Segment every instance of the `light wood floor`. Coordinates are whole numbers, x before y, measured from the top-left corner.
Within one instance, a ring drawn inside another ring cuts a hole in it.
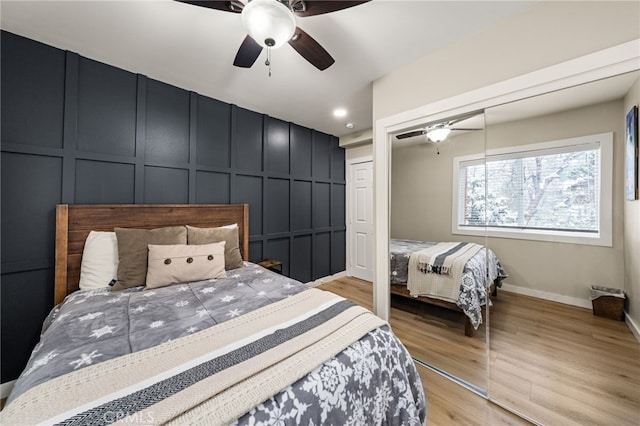
[[[466,389],[437,373],[418,365],[418,370],[422,378],[428,401],[428,422],[429,426],[474,425],[530,425],[530,423],[492,403],[484,398]],[[342,278],[316,287],[336,293],[370,309],[372,308],[372,288],[371,283],[353,278]],[[392,324],[394,331],[408,348],[417,348],[421,346],[418,338],[409,331],[403,329],[411,324],[406,320],[407,313],[392,307],[392,323],[397,317],[400,330]],[[452,326],[451,333],[457,333],[463,338],[470,339],[463,335],[463,329]],[[404,335],[400,338],[401,331],[405,331]]]
[[[488,378],[488,350],[486,336],[486,324],[482,324],[474,333],[473,337],[469,337],[464,334],[464,314],[403,297],[392,295],[391,303],[392,311],[390,323],[394,331],[404,343],[413,357],[445,371],[481,389],[485,389]],[[371,283],[366,283],[367,288],[371,288]]]
[[[409,332],[407,328],[416,328],[417,321],[409,322],[407,318],[408,313],[392,306],[391,315],[392,328],[412,353],[429,349],[423,340],[423,333],[435,333],[438,339],[444,341],[449,336],[449,345],[459,350],[464,361],[451,360],[451,369],[464,368],[463,364],[482,364],[480,369],[489,376],[489,393],[491,398],[545,425],[640,425],[640,345],[624,323],[594,316],[589,310],[500,291],[498,297],[490,311],[491,344],[488,369],[474,357],[480,352],[468,347],[470,342],[452,320],[419,322],[421,332]],[[419,367],[429,399],[429,422],[434,425],[465,424],[489,425],[500,424],[528,424],[523,420],[507,413],[496,405],[427,369]],[[369,308],[372,304],[372,288],[370,283],[352,278],[342,278],[318,287],[337,293]],[[442,364],[447,359],[438,359]]]
[[[640,345],[624,322],[594,316],[590,310],[501,291],[491,310],[491,339],[489,392],[492,397],[548,425],[640,425]]]

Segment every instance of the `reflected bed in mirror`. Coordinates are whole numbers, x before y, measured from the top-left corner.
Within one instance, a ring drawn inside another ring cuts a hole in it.
[[[398,239],[391,239],[390,244],[390,281],[392,294],[410,298],[420,302],[464,313],[464,330],[466,336],[472,337],[474,332],[483,322],[482,309],[489,295],[495,296],[502,280],[508,276],[493,252],[478,244],[461,242],[443,243]]]

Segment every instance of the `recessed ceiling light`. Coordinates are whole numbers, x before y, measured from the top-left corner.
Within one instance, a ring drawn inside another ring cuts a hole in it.
[[[346,109],[342,108],[338,108],[333,111],[333,115],[338,118],[344,117],[348,114],[347,113]]]
[[[354,124],[350,122],[348,123],[346,123],[345,126],[349,129],[350,129],[354,128]]]

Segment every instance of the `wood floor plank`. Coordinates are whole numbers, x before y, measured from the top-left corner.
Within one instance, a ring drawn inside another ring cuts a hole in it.
[[[492,399],[545,425],[640,425],[640,345],[624,322],[594,316],[590,310],[502,291],[490,310],[490,347],[488,352],[483,344],[486,331],[481,330],[482,339],[469,338],[462,335],[459,323],[455,318],[442,317],[392,303],[391,316],[392,328],[414,357],[433,361],[440,368],[466,375],[476,380],[488,380],[489,393]],[[433,425],[469,424],[480,425],[521,425],[527,422],[447,379],[423,367],[419,368],[429,400],[429,422]],[[340,294],[370,308],[372,304],[372,284],[352,278],[342,278],[319,287]]]
[[[457,384],[437,373],[419,365],[418,370],[422,379],[428,401],[428,425],[435,426],[468,425],[472,426],[485,425],[494,425],[523,426],[532,424],[527,421]],[[344,278],[321,285],[318,288],[334,292],[370,309],[372,305],[372,288],[370,283],[352,278]],[[411,331],[412,327],[400,327],[404,332],[403,342],[416,350],[429,345],[422,340],[424,332],[420,330]],[[468,343],[469,338],[463,335],[459,327],[451,327],[450,333],[455,333],[460,342]],[[393,315],[407,322],[408,313],[394,310]],[[440,334],[434,338],[434,343],[440,339],[445,344],[447,334]]]

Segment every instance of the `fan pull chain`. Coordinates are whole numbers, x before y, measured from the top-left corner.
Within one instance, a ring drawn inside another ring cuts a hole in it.
[[[271,47],[267,47],[267,58],[265,62],[265,65],[268,66],[269,70],[269,77],[271,77]]]

